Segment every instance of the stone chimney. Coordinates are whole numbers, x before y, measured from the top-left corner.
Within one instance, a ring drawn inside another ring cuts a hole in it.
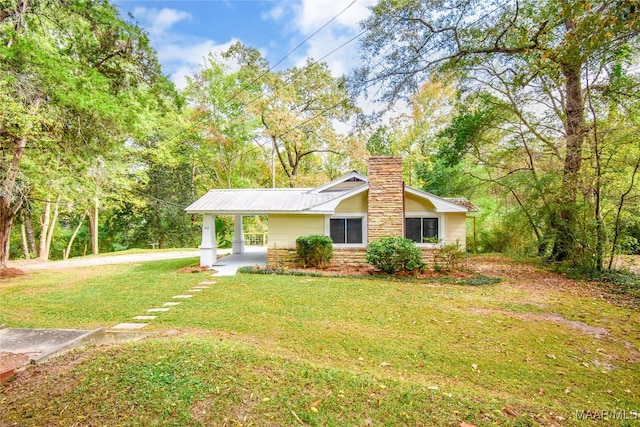
[[[382,237],[389,237],[404,236],[404,184],[402,174],[402,157],[375,156],[368,159],[368,176],[369,180],[367,230],[369,242]]]

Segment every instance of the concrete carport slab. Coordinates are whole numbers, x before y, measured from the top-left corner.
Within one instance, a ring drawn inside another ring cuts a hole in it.
[[[238,268],[246,266],[258,266],[265,267],[267,264],[267,248],[263,246],[249,247],[246,248],[244,253],[227,255],[218,259],[216,263],[210,268],[216,272],[212,276],[232,276],[236,275]]]
[[[94,330],[56,329],[32,329],[0,328],[0,352],[7,352],[17,354],[26,354],[33,363],[42,359],[77,345],[103,330],[102,328]]]

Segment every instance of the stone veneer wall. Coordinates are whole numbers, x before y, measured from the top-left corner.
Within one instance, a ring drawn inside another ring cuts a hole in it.
[[[404,236],[404,185],[402,175],[402,157],[375,156],[368,159],[368,175],[369,181],[367,226],[368,242],[384,237]]]
[[[347,266],[360,266],[367,265],[365,258],[366,248],[334,248],[334,254],[330,265],[338,267]],[[268,248],[267,253],[267,264],[268,268],[294,268],[298,267],[296,260],[296,248]],[[428,267],[433,265],[434,257],[438,250],[433,248],[421,248],[423,258]]]

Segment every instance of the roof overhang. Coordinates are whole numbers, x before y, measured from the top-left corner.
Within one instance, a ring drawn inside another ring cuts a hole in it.
[[[467,207],[457,204],[427,192],[413,188],[414,187],[405,186],[405,192],[413,195],[420,198],[427,200],[434,205],[436,212],[440,213],[453,212],[467,213],[469,210]]]

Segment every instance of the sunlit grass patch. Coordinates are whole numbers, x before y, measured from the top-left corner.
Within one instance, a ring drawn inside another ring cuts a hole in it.
[[[161,304],[168,298],[187,289],[209,275],[205,273],[195,274],[184,274],[176,272],[179,268],[193,264],[193,259],[180,259],[167,261],[132,264],[110,265],[29,272],[26,276],[0,282],[0,323],[10,327],[53,328],[86,328],[109,327],[141,314],[147,309]]]
[[[233,277],[211,277],[209,273],[178,273],[192,259],[95,268],[78,276],[52,275],[40,273],[35,280],[0,286],[0,298],[20,296],[0,312],[9,321],[63,327],[75,322],[91,326],[93,313],[102,322],[122,322],[206,280],[210,286],[150,321],[145,330],[178,336],[72,355],[46,365],[8,393],[6,420],[39,418],[39,424],[176,425],[459,425],[463,421],[477,425],[580,425],[574,411],[602,408],[634,409],[640,400],[636,384],[640,378],[640,314],[628,306],[615,304],[585,284],[554,285],[560,276],[539,276],[553,286],[532,282],[529,270],[498,283],[472,287],[422,280],[392,280],[377,278],[294,276],[240,274]],[[63,303],[73,300],[73,293],[88,309],[83,312]]]

